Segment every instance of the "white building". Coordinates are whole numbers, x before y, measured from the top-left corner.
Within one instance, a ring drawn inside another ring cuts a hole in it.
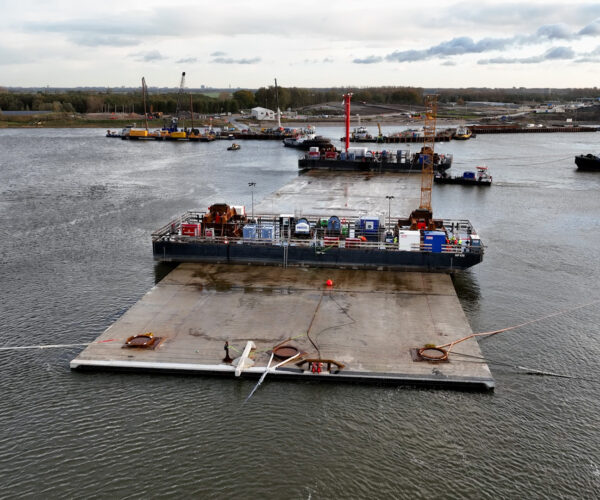
[[[251,118],[258,120],[275,120],[275,112],[271,110],[264,108],[260,107],[256,107],[251,109]]]

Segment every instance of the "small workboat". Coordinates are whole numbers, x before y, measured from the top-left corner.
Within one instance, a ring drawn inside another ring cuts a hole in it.
[[[465,171],[462,176],[453,176],[449,175],[445,172],[436,173],[434,177],[434,182],[440,184],[458,184],[467,185],[490,186],[492,182],[492,176],[490,175],[486,166],[476,166],[476,172],[470,171]]]
[[[600,171],[600,155],[587,154],[585,155],[579,155],[575,157],[575,162],[579,170],[586,171]]]
[[[471,138],[472,134],[471,130],[466,127],[461,126],[457,128],[455,133],[453,137],[456,140],[467,140]]]
[[[242,147],[239,144],[235,143],[232,144],[232,145],[227,148],[227,150],[232,151],[238,150]]]

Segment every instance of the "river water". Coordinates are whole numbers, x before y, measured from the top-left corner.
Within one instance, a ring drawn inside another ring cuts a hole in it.
[[[594,304],[479,341],[498,385],[494,393],[487,394],[377,386],[265,381],[247,404],[243,404],[256,381],[162,375],[70,372],[68,364],[84,347],[0,352],[2,383],[0,409],[0,498],[182,498],[260,498],[597,498],[600,494],[600,370],[600,306]],[[75,130],[0,130],[0,169],[1,279],[0,346],[16,346],[91,342],[150,289],[169,269],[152,262],[150,233],[184,211],[222,201],[250,206],[249,182],[255,182],[255,202],[295,178],[298,153],[275,142],[243,142],[241,151],[226,152],[226,140],[208,144],[131,142],[105,138],[103,129]],[[469,218],[487,246],[484,262],[453,279],[462,304],[474,332],[502,328],[600,300],[600,174],[577,172],[573,155],[599,151],[599,133],[570,134],[481,135],[472,141],[437,144],[437,152],[454,154],[456,172],[486,163],[495,179],[491,189],[436,185],[432,196],[435,216]],[[561,374],[570,378],[532,375],[517,366]],[[337,138],[343,135],[341,127],[319,128],[321,134]]]

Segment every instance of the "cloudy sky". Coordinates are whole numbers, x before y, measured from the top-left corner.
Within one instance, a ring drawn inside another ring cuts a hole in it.
[[[600,83],[600,1],[578,1],[528,0],[524,2],[498,1],[432,1],[374,0],[370,1],[306,0],[294,2],[282,0],[195,0],[61,1],[0,0],[0,86],[138,86],[143,75],[150,86],[178,86],[181,71],[186,71],[188,87],[257,87],[270,85],[275,77],[282,86],[359,86],[376,85],[440,87],[594,87]]]

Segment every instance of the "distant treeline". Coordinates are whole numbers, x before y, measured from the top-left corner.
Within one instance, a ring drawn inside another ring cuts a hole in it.
[[[343,93],[353,92],[353,102],[377,104],[398,104],[421,105],[424,92],[436,92],[440,103],[451,102],[484,101],[522,103],[537,103],[559,100],[565,101],[598,97],[600,93],[597,88],[544,90],[540,89],[451,89],[425,90],[421,88],[405,87],[391,87],[314,89],[291,87],[287,88],[271,86],[253,90],[239,90],[232,93],[222,92],[216,98],[199,93],[191,94],[194,112],[205,114],[234,113],[257,106],[273,109],[299,109],[328,102],[341,102]],[[143,103],[141,91],[124,93],[77,91],[55,92],[12,92],[0,89],[0,110],[15,111],[46,111],[84,113],[107,112],[143,112]],[[176,111],[179,98],[179,110],[190,110],[190,94],[162,93],[148,95],[147,111],[171,114]]]
[[[537,103],[543,103],[553,101],[575,101],[582,98],[595,98],[600,97],[600,91],[595,86],[594,88],[568,89],[527,89],[523,88],[505,89],[472,88],[462,89],[439,89],[434,92],[439,95],[438,101],[443,103],[448,102],[453,102],[460,103],[470,101],[499,102],[520,104]]]

